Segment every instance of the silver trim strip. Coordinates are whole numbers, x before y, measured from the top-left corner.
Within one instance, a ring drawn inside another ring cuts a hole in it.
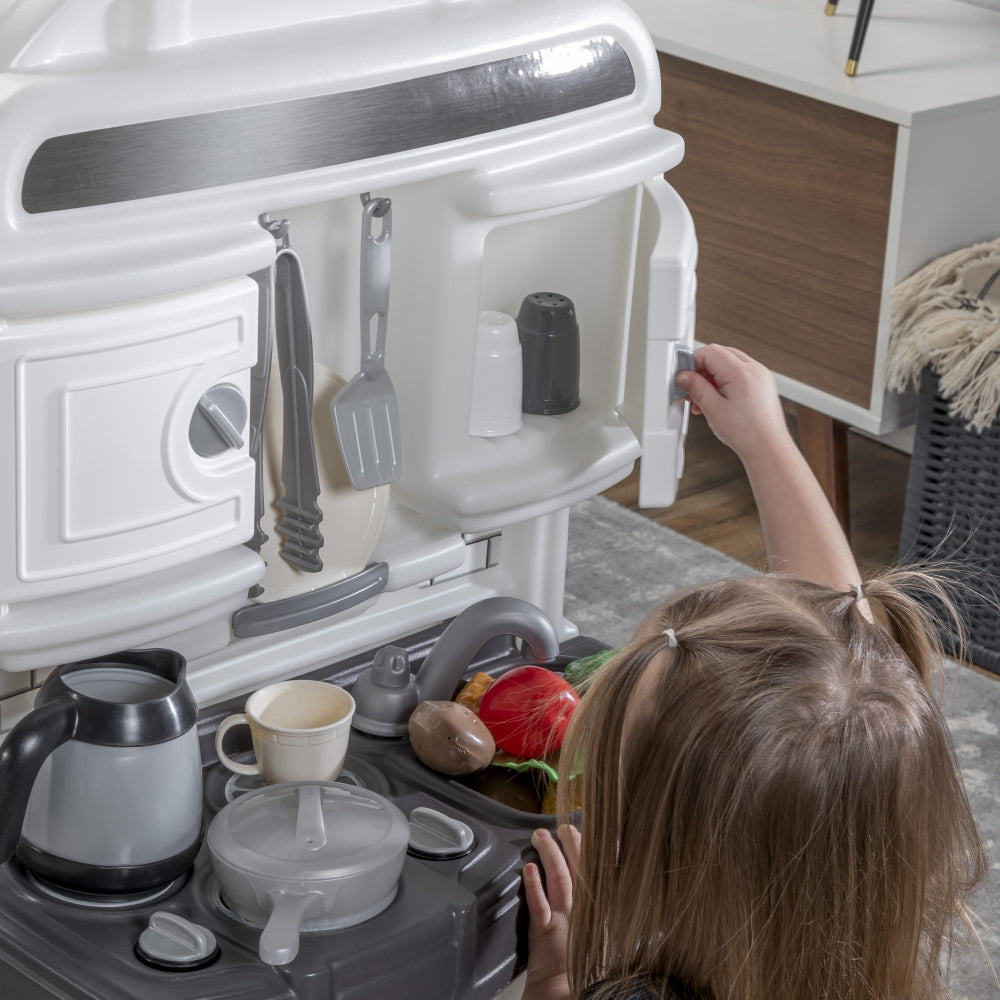
[[[631,61],[619,42],[603,37],[557,45],[484,64],[360,90],[106,128],[48,138],[37,148],[25,172],[21,201],[26,212],[36,214],[154,197],[296,173],[421,148],[538,121],[600,105],[634,93],[636,82]]]

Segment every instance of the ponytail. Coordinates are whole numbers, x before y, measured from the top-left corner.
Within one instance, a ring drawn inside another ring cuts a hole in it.
[[[960,657],[965,640],[965,627],[955,599],[961,590],[971,593],[971,589],[944,565],[931,567],[893,568],[867,579],[864,584],[864,596],[868,598],[877,619],[886,628],[925,683],[929,683],[939,669],[944,652],[941,634],[945,633],[949,640],[948,644]]]

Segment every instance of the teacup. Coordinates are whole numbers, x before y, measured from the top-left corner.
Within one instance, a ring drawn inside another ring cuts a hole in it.
[[[256,691],[246,702],[245,712],[226,717],[216,732],[215,747],[221,761],[229,770],[246,775],[261,774],[267,784],[291,781],[332,781],[339,775],[346,756],[355,702],[347,691],[329,682],[297,679],[276,683]],[[249,725],[256,762],[245,765],[232,759],[223,750],[223,738],[230,729],[239,725]]]

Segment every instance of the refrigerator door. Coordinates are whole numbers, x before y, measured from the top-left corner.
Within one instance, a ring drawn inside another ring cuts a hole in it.
[[[697,244],[691,215],[675,190],[661,177],[643,184],[637,245],[636,272],[630,323],[630,333],[623,414],[642,445],[639,492],[639,507],[662,507],[674,503],[683,465],[689,405],[674,389],[674,378],[678,370],[689,367],[694,338]]]

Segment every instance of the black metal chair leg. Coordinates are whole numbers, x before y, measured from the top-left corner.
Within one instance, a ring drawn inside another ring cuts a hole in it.
[[[846,75],[853,77],[856,73],[868,25],[874,4],[874,0],[861,0],[856,20],[845,71]]]

